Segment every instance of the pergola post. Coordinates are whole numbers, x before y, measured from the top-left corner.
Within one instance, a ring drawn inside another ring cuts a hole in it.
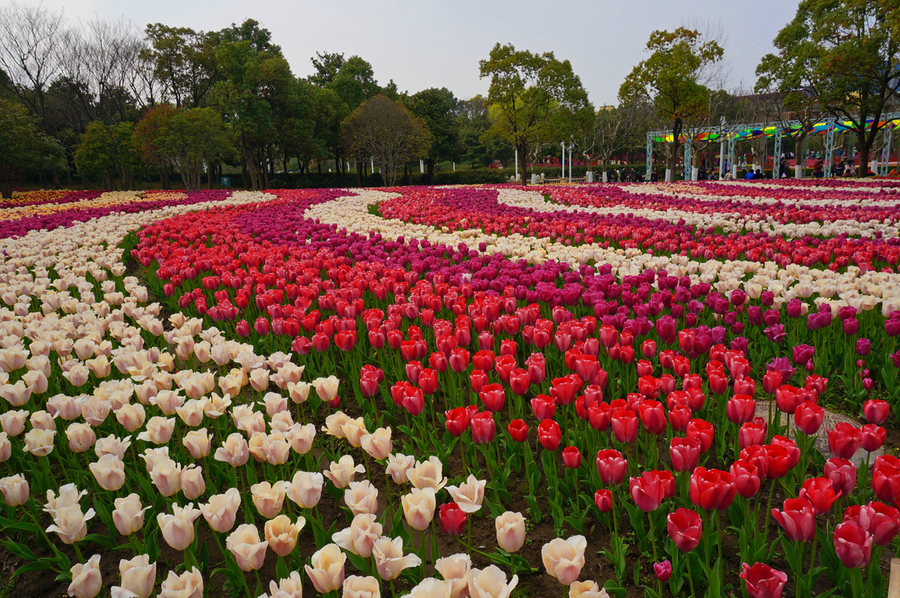
[[[652,132],[648,132],[646,139],[646,168],[645,181],[650,182],[652,178],[652,167],[653,145],[653,137]]]
[[[832,173],[834,146],[835,124],[835,119],[828,119],[828,127],[826,135],[825,150],[825,157],[824,172],[823,176],[826,178],[830,178]]]
[[[772,178],[775,179],[780,178],[781,162],[782,138],[782,129],[780,125],[776,125],[774,139],[773,162],[773,169]]]
[[[691,151],[690,140],[686,137],[684,145],[683,172],[683,180],[688,181],[692,179],[691,174]]]
[[[890,124],[885,127],[884,138],[884,145],[882,149],[877,173],[882,176],[886,176],[889,172],[890,168],[889,167],[890,154],[892,143],[892,134],[893,128]]]

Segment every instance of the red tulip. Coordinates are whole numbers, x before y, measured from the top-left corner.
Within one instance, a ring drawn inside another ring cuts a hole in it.
[[[595,492],[594,500],[597,507],[602,513],[606,513],[612,510],[612,494],[610,490],[606,489],[600,489]]]
[[[411,385],[404,387],[403,394],[401,401],[401,406],[407,410],[409,414],[415,416],[420,414],[424,409],[424,395],[421,389]]]
[[[850,459],[856,451],[861,447],[862,441],[860,430],[848,423],[844,422],[839,422],[833,429],[828,431],[828,437],[829,449],[835,456],[846,459]]]
[[[671,577],[672,573],[672,566],[670,561],[667,558],[666,560],[653,564],[654,572],[658,580],[664,583],[668,581]]]
[[[470,418],[470,426],[472,430],[473,439],[476,443],[481,444],[490,442],[494,439],[495,433],[495,424],[493,418],[493,414],[489,411],[483,411]]]
[[[755,416],[756,408],[756,402],[750,395],[742,394],[737,394],[729,400],[726,405],[726,414],[729,421],[740,424],[752,421]]]
[[[413,384],[418,384],[420,375],[424,369],[422,365],[419,361],[414,360],[405,364],[405,372],[408,380]]]
[[[561,440],[561,430],[558,424],[552,419],[544,419],[538,426],[538,438],[542,446],[547,450],[554,451],[558,446]]]
[[[433,352],[429,357],[429,364],[431,368],[438,372],[442,373],[446,371],[448,367],[448,359],[446,355],[442,352],[438,351],[439,352]]]
[[[788,576],[784,572],[774,569],[763,563],[756,563],[752,567],[743,562],[740,578],[744,580],[746,588],[749,598],[781,598]]]
[[[687,435],[699,438],[701,442],[701,453],[708,451],[712,444],[714,435],[714,428],[710,423],[702,419],[696,418],[689,421],[687,428]]]
[[[620,452],[614,449],[605,449],[598,451],[596,458],[597,469],[604,484],[613,485],[621,483],[624,479],[627,467],[627,461]]]
[[[347,352],[353,349],[357,341],[356,331],[341,330],[335,334],[334,343],[341,351]]]
[[[535,417],[540,420],[552,419],[555,412],[555,402],[552,397],[545,395],[538,395],[531,399],[530,404]]]
[[[711,392],[718,395],[724,394],[728,388],[728,380],[723,371],[712,370],[707,372],[709,383],[709,387]]]
[[[685,438],[673,437],[670,441],[670,454],[673,470],[677,472],[691,472],[696,468],[699,461],[700,451],[700,438],[689,436]]]
[[[818,477],[805,480],[799,494],[799,498],[805,498],[812,504],[816,516],[828,512],[835,501],[839,498],[839,494],[835,490],[833,485],[827,477]]]
[[[738,437],[740,448],[743,449],[753,445],[761,445],[765,443],[766,427],[762,424],[754,422],[747,422],[741,426]]]
[[[708,510],[716,509],[721,510],[727,509],[733,501],[736,491],[732,474],[725,471],[714,469],[707,470],[703,467],[697,467],[691,476],[689,488],[689,497],[693,504],[701,508]]]
[[[446,427],[449,432],[458,438],[469,426],[469,418],[468,413],[465,407],[458,407],[445,412],[446,422]]]
[[[516,419],[511,421],[507,429],[512,439],[516,442],[523,442],[527,441],[529,431],[529,427],[525,421],[521,419]]]
[[[486,372],[492,370],[494,366],[494,353],[489,350],[479,350],[472,358],[472,362],[475,368]]]
[[[873,543],[882,546],[889,545],[900,529],[900,512],[895,508],[876,501],[872,501],[866,505],[853,505],[845,511],[844,520],[853,520],[860,524],[865,531],[873,535]]]
[[[682,432],[686,431],[689,423],[693,415],[691,409],[685,405],[677,405],[673,408],[671,408],[668,414],[670,423],[674,431]]]
[[[660,387],[660,380],[652,376],[648,375],[647,376],[643,376],[638,379],[638,392],[646,398],[655,398],[658,396]]]
[[[580,379],[576,376],[572,375],[561,378],[554,378],[550,390],[550,394],[559,405],[568,405],[574,403],[578,391],[580,387]]]
[[[469,352],[463,348],[452,349],[448,362],[450,368],[457,373],[462,373],[468,368],[470,357]]]
[[[824,472],[825,477],[831,482],[836,492],[842,497],[849,496],[855,488],[857,480],[857,471],[855,467],[849,460],[834,457],[827,460],[825,465]]]
[[[796,426],[807,435],[813,435],[817,433],[823,422],[824,418],[824,408],[811,401],[806,401],[798,405],[794,414],[794,418]]]
[[[250,326],[246,320],[241,320],[235,325],[235,330],[238,335],[244,338],[248,337],[250,333]]]
[[[630,493],[637,506],[644,512],[650,512],[656,510],[665,496],[666,490],[662,481],[657,475],[656,471],[644,472],[639,478],[630,478]]]
[[[798,447],[794,441],[783,436],[774,435],[771,444],[773,445],[780,446],[786,449],[788,456],[788,469],[791,469],[798,464],[801,454]]]
[[[860,433],[863,449],[869,452],[874,452],[881,448],[884,443],[886,436],[886,430],[882,427],[875,424],[866,424],[861,427]]]
[[[752,462],[742,458],[732,463],[729,470],[733,477],[736,492],[744,498],[750,498],[756,495],[761,485],[761,480],[757,466]]]
[[[650,432],[658,435],[664,432],[666,427],[666,421],[665,412],[662,404],[654,400],[646,400],[641,403],[638,408],[641,421],[645,429]]]
[[[872,486],[876,496],[881,501],[892,504],[897,504],[897,497],[900,496],[900,459],[890,455],[881,455],[875,459],[872,477]]]
[[[457,503],[452,502],[440,505],[439,510],[439,522],[441,530],[448,535],[459,536],[465,531],[468,515],[460,509]]]
[[[254,324],[254,328],[257,333],[261,336],[265,336],[269,333],[270,329],[270,323],[268,319],[261,316],[257,318]]]
[[[680,508],[667,517],[667,528],[669,535],[681,552],[688,553],[695,549],[699,544],[702,534],[702,520],[699,514],[692,510],[684,508]]]
[[[516,368],[510,373],[509,382],[513,393],[520,397],[524,396],[528,391],[531,381],[529,372],[527,370],[520,368]]]
[[[650,339],[642,341],[641,347],[641,351],[646,359],[652,359],[656,354],[657,350],[657,346],[656,342]]]
[[[568,446],[562,452],[562,458],[564,466],[571,469],[576,469],[581,466],[582,456],[578,448],[573,446]]]
[[[497,412],[501,410],[505,403],[505,392],[502,386],[496,382],[483,387],[479,393],[479,396],[488,411]]]
[[[469,374],[470,384],[473,392],[478,393],[488,384],[488,377],[485,372],[479,369],[475,369]]]
[[[530,377],[531,384],[538,385],[542,383],[546,378],[546,364],[544,356],[542,353],[532,353],[526,361],[526,364]]]
[[[621,410],[614,413],[611,418],[611,424],[614,435],[619,442],[634,442],[637,437],[638,420],[636,414],[630,410]]]
[[[419,374],[418,383],[424,394],[429,395],[433,394],[438,389],[438,379],[437,372],[430,368],[426,368]]]
[[[867,566],[871,558],[871,553],[874,537],[869,533],[858,523],[848,519],[837,525],[835,529],[833,538],[834,548],[843,565],[848,568],[861,568]]]
[[[883,424],[888,418],[890,410],[890,406],[888,402],[880,399],[870,399],[865,402],[863,406],[863,413],[867,423],[879,425]]]
[[[785,500],[781,511],[775,508],[770,511],[772,515],[784,529],[787,537],[793,541],[809,542],[814,538],[816,529],[815,516],[815,510],[811,502],[805,498],[790,498]]]

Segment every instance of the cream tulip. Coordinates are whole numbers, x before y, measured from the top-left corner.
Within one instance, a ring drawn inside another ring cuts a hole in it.
[[[280,481],[273,483],[266,482],[255,483],[251,488],[251,495],[253,503],[260,515],[267,519],[271,519],[277,516],[282,509],[283,501],[285,497],[287,482]]]
[[[437,491],[444,487],[447,482],[447,478],[442,475],[443,464],[437,456],[431,456],[425,461],[417,462],[407,473],[410,483],[417,489],[431,488]]]
[[[474,513],[480,510],[484,497],[484,492],[487,481],[483,480],[479,481],[474,475],[470,474],[465,483],[458,486],[449,485],[445,487],[462,511],[468,514]]]
[[[222,446],[215,451],[214,458],[217,461],[224,462],[234,467],[242,466],[248,461],[250,453],[248,444],[242,435],[235,433],[231,433],[226,439]]]
[[[578,577],[585,562],[584,552],[587,544],[584,536],[578,535],[565,539],[557,538],[544,545],[541,552],[544,566],[547,573],[556,578],[564,585],[571,585]]]
[[[320,399],[326,402],[333,400],[338,394],[339,385],[340,381],[337,377],[332,375],[325,378],[320,377],[313,380],[312,384],[316,391]]]
[[[378,489],[367,480],[359,482],[350,482],[349,486],[344,493],[344,499],[346,504],[353,514],[357,515],[361,513],[376,513],[378,509]]]
[[[70,570],[72,580],[67,589],[68,595],[75,598],[92,598],[99,594],[102,587],[102,582],[101,573],[99,567],[100,555],[95,554],[84,564],[79,563],[72,566]]]
[[[360,442],[362,447],[371,457],[377,461],[385,460],[391,452],[393,447],[391,436],[392,436],[392,431],[390,427],[383,427],[377,429],[370,434],[365,434],[361,437]]]
[[[156,581],[157,567],[156,563],[150,564],[150,557],[146,554],[140,554],[129,560],[121,559],[119,564],[119,568],[122,588],[131,592],[139,598],[148,598],[153,592]]]
[[[526,531],[525,522],[524,518],[521,513],[508,511],[495,518],[495,523],[498,545],[507,552],[514,553],[521,549],[524,544]]]
[[[176,504],[172,505],[172,514],[162,513],[157,514],[157,522],[162,533],[164,539],[169,546],[178,551],[183,551],[193,542],[195,533],[194,522],[201,514],[200,510],[194,508],[192,503],[188,503],[184,508]]]
[[[435,561],[435,568],[440,574],[443,579],[448,581],[451,585],[450,594],[451,598],[466,598],[468,595],[468,582],[471,570],[471,559],[469,555],[464,553],[458,553],[448,557],[440,558]]]
[[[141,529],[144,523],[144,512],[151,507],[147,506],[142,507],[139,495],[134,492],[123,498],[116,498],[114,502],[115,508],[112,513],[113,522],[118,532],[122,535],[127,536]]]
[[[382,537],[375,541],[372,551],[378,573],[382,580],[389,581],[397,578],[404,569],[421,565],[421,560],[416,554],[403,555],[403,540],[399,537],[394,538]]]
[[[494,565],[491,565],[484,569],[472,569],[470,573],[468,582],[469,594],[471,598],[509,598],[513,590],[518,585],[518,575],[513,575],[511,579],[507,582],[506,574],[500,569]]]
[[[181,488],[183,495],[189,500],[195,500],[204,494],[206,490],[206,484],[202,468],[192,464],[182,470],[180,478]]]
[[[364,577],[360,576],[349,576],[344,581],[342,587],[342,598],[381,598],[380,586],[377,578],[369,576]]]
[[[19,473],[14,475],[5,477],[0,480],[0,490],[7,505],[11,507],[15,507],[24,504],[28,499],[30,494],[28,481]]]
[[[286,494],[288,498],[300,507],[309,509],[315,507],[318,503],[321,497],[324,481],[323,475],[318,472],[313,472],[297,471],[294,475],[290,484],[286,489]]]
[[[355,465],[352,455],[344,455],[336,462],[332,462],[328,470],[323,473],[337,488],[344,488],[348,486],[356,473],[365,473],[365,467],[361,464]]]
[[[162,583],[160,591],[157,598],[203,598],[203,578],[201,572],[194,566],[191,571],[178,575],[174,571],[170,571],[167,578]]]
[[[594,581],[574,581],[569,587],[569,598],[609,598],[609,594]]]
[[[91,519],[95,516],[94,509],[89,509],[85,514],[77,503],[72,505],[59,508],[52,513],[54,523],[46,529],[48,533],[52,531],[57,533],[61,541],[67,544],[72,544],[81,540],[87,535],[87,521]]]
[[[336,544],[328,544],[313,554],[311,558],[311,564],[305,566],[305,570],[317,591],[322,594],[334,591],[341,587],[344,581],[346,556]]]
[[[302,578],[298,571],[292,571],[289,577],[282,579],[277,582],[273,580],[269,582],[269,594],[268,598],[302,598]]]
[[[390,476],[394,483],[400,485],[409,482],[408,473],[415,465],[415,460],[414,456],[408,456],[400,453],[388,455],[388,464],[385,471],[386,475]]]
[[[291,521],[288,516],[282,514],[270,520],[266,521],[264,528],[265,537],[269,547],[277,554],[282,557],[286,556],[292,552],[296,546],[299,533],[305,525],[306,521],[304,517],[299,517],[296,523]]]
[[[262,566],[268,545],[268,541],[261,541],[257,527],[250,524],[241,524],[226,539],[226,547],[232,553],[241,569],[246,572],[257,570]]]
[[[350,526],[332,535],[332,541],[342,548],[364,558],[370,558],[375,543],[381,536],[384,527],[378,522],[375,514],[358,514],[354,518]]]
[[[241,504],[241,498],[239,489],[232,487],[222,494],[217,494],[210,497],[208,503],[198,505],[205,519],[210,527],[214,530],[221,533],[225,533],[231,530],[236,520],[237,512]]]
[[[201,459],[207,457],[211,449],[211,437],[208,433],[206,427],[201,429],[188,431],[182,440],[182,443],[194,459]]]
[[[452,583],[444,580],[440,580],[430,577],[422,580],[411,590],[409,594],[406,594],[405,598],[451,598]]]
[[[405,519],[410,526],[416,530],[423,531],[428,528],[433,518],[436,506],[435,489],[428,487],[423,489],[415,488],[408,494],[402,496],[401,501]]]
[[[101,488],[108,491],[117,491],[124,485],[125,479],[125,464],[118,456],[109,454],[100,457],[98,461],[89,464],[89,468]]]

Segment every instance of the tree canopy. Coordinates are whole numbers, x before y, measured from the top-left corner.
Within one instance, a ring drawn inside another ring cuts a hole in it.
[[[491,51],[488,59],[480,61],[480,77],[490,77],[488,104],[493,110],[493,123],[485,135],[500,137],[518,149],[523,183],[527,178],[527,158],[530,145],[540,141],[555,142],[568,139],[574,133],[578,119],[591,119],[594,113],[578,76],[574,74],[570,62],[557,60],[552,52],[536,54],[526,50],[516,50],[512,44],[502,45],[497,43]]]
[[[786,94],[785,104],[803,107],[816,107],[822,112],[849,120],[857,136],[860,153],[860,173],[864,175],[868,167],[869,154],[880,129],[879,120],[897,95],[897,56],[900,51],[900,9],[895,1],[821,0],[803,0],[798,7],[794,19],[779,31],[774,41],[776,53],[765,56],[757,70],[759,88],[773,88]],[[867,121],[875,121],[873,126],[868,126]]]
[[[378,95],[362,103],[345,121],[341,131],[348,153],[360,160],[371,158],[380,169],[384,186],[394,186],[397,169],[404,163],[423,157],[427,153],[430,142],[430,135],[425,125],[406,108],[383,95]]]

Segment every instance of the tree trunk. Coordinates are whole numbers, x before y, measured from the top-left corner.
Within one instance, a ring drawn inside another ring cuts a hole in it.
[[[426,184],[430,185],[434,185],[434,170],[435,162],[432,158],[426,161],[427,171],[427,179]]]
[[[356,168],[357,184],[358,188],[363,186],[362,179],[361,165],[359,160],[356,160]]]
[[[519,169],[521,177],[521,183],[523,186],[527,185],[528,178],[527,165],[527,143],[521,142],[519,145]]]
[[[680,144],[674,140],[670,145],[669,143],[666,165],[666,182],[674,182],[675,178],[675,173],[677,164],[678,150]]]

